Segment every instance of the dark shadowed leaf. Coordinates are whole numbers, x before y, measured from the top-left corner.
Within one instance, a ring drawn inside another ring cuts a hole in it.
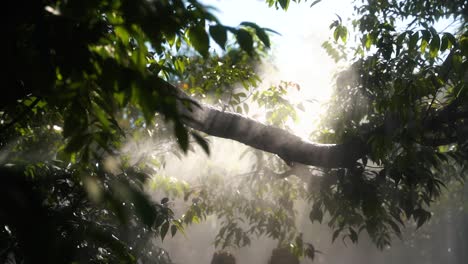
[[[161,240],[165,240],[164,239],[169,229],[170,224],[167,220],[161,227],[160,231],[161,239]]]
[[[440,39],[438,35],[433,35],[432,39],[430,43],[430,56],[431,58],[435,58],[437,55],[439,51],[440,47]]]
[[[290,0],[278,0],[278,3],[279,1],[281,7],[285,10],[287,10],[290,2]]]
[[[201,136],[197,133],[193,131],[191,133],[194,138],[199,145],[200,145],[207,155],[210,155],[210,149],[207,140]]]
[[[214,26],[210,26],[209,31],[211,36],[220,47],[224,49],[227,41],[227,31],[225,27],[221,25],[212,25]]]
[[[257,24],[250,22],[242,22],[241,25],[253,28],[254,29],[255,29],[257,37],[260,39],[265,46],[269,48],[270,46],[270,41],[269,37],[264,29],[259,27]]]
[[[358,241],[358,235],[356,231],[352,228],[349,228],[350,233],[349,236],[352,242],[355,243]]]
[[[133,202],[135,206],[135,210],[137,214],[145,225],[149,227],[150,227],[154,224],[156,217],[156,212],[152,202],[149,196],[148,196],[142,191],[135,188],[133,188],[129,186],[129,190],[131,197],[130,197]]]
[[[179,228],[175,225],[172,225],[171,228],[171,236],[174,237],[178,229]]]
[[[305,256],[311,259],[312,260],[314,260],[316,251],[313,245],[309,243],[306,243],[307,246],[305,250]]]
[[[338,229],[333,232],[332,239],[332,243],[334,242],[341,232],[343,230],[341,229],[342,228]]]
[[[176,122],[175,127],[175,134],[177,138],[177,141],[182,150],[186,153],[188,149],[189,140],[188,133],[188,132],[186,128],[182,123],[178,122]]]
[[[309,217],[312,222],[317,221],[321,223],[323,218],[323,213],[321,209],[317,206],[314,206],[309,215]]]
[[[201,24],[197,26],[189,29],[188,33],[188,37],[190,41],[190,42],[193,46],[201,55],[205,57],[208,56],[209,44],[209,38],[203,26]]]
[[[313,3],[309,6],[312,7],[317,4],[321,2],[323,0],[316,0],[313,2],[311,2]]]
[[[250,54],[252,54],[253,50],[253,39],[251,35],[247,30],[243,29],[239,29],[236,34],[236,37],[239,44],[241,48],[245,51]]]

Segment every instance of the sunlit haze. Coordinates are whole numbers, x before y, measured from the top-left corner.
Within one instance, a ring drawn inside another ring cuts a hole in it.
[[[299,121],[295,124],[289,124],[296,134],[303,137],[307,137],[315,129],[320,115],[324,109],[322,105],[331,96],[333,81],[333,75],[340,67],[329,57],[321,46],[324,41],[328,40],[332,33],[329,28],[330,23],[339,15],[344,19],[348,19],[352,12],[352,1],[334,0],[321,2],[310,9],[311,1],[298,4],[292,2],[287,11],[270,8],[264,1],[242,0],[205,0],[204,3],[217,9],[216,13],[223,24],[235,27],[245,20],[256,23],[260,26],[275,30],[282,35],[271,35],[272,45],[271,58],[267,58],[260,72],[264,86],[276,84],[281,80],[296,83],[301,86],[301,90],[291,89],[289,95],[291,102],[303,102],[306,112],[299,111]]]

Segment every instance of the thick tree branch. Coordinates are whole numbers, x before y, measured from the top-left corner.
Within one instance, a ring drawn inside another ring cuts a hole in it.
[[[182,90],[167,83],[167,88],[172,90],[181,101],[178,105],[178,110],[184,117],[184,121],[187,126],[213,136],[231,139],[255,148],[264,151],[276,154],[287,162],[295,162],[307,165],[332,168],[341,167],[349,167],[355,165],[356,161],[367,153],[367,149],[364,143],[358,140],[351,141],[344,144],[321,144],[308,141],[279,128],[267,125],[255,120],[239,114],[229,112],[221,111],[213,107],[196,101],[192,98],[185,94]],[[183,103],[191,100],[193,104]]]
[[[328,168],[353,167],[357,160],[368,154],[370,150],[366,143],[359,139],[354,139],[342,144],[322,144],[308,141],[282,129],[264,124],[258,121],[236,113],[223,111],[197,101],[178,88],[164,81],[164,89],[178,98],[178,110],[187,126],[210,135],[234,140],[260,150],[276,154],[289,164],[294,163]],[[423,121],[423,127],[429,131],[438,132],[443,128],[442,124],[452,124],[456,121],[468,117],[468,111],[457,111],[458,104],[455,102],[442,109],[433,117]],[[423,136],[423,144],[435,146],[448,144],[456,141],[456,137],[446,137],[439,139]],[[383,126],[367,132],[369,135],[376,131],[388,129],[388,122],[393,123],[394,129],[401,125],[398,121],[387,120]]]

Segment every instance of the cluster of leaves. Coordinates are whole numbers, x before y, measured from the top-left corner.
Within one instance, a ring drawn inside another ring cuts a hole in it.
[[[103,263],[116,262],[162,263],[171,261],[150,241],[155,237],[163,238],[182,229],[182,225],[200,221],[212,212],[224,220],[216,242],[223,247],[248,245],[251,235],[266,235],[278,240],[281,248],[288,245],[295,254],[313,257],[315,250],[298,235],[295,226],[294,201],[305,196],[304,186],[294,179],[271,180],[286,168],[278,158],[255,152],[258,161],[252,171],[228,188],[212,174],[202,182],[205,186],[195,192],[183,184],[160,179],[157,186],[174,196],[194,197],[183,219],[176,220],[166,197],[157,204],[145,194],[143,186],[159,166],[164,166],[164,159],[159,156],[148,161],[128,162],[135,157],[122,155],[116,171],[105,169],[107,159],[120,153],[124,136],[135,141],[144,137],[159,142],[158,151],[173,150],[166,132],[172,131],[182,152],[188,152],[191,138],[209,153],[206,140],[183,125],[170,81],[198,96],[212,95],[223,106],[241,113],[250,112],[246,101],[250,96],[269,112],[268,122],[285,128],[287,121],[296,117],[295,107],[284,99],[289,83],[283,83],[258,93],[251,90],[259,82],[252,64],[270,45],[267,30],[247,21],[235,28],[222,25],[208,9],[195,0],[128,1],[122,0],[90,1],[22,0],[10,7],[7,21],[6,86],[9,92],[0,98],[0,173],[4,179],[0,196],[0,259],[5,260],[13,258],[18,262],[62,263],[76,261]],[[340,142],[352,137],[362,138],[370,145],[369,155],[353,168],[331,170],[324,173],[321,190],[313,199],[312,220],[321,220],[327,212],[330,216],[329,225],[335,229],[334,239],[342,232],[354,242],[361,230],[366,229],[379,247],[389,244],[391,230],[398,235],[405,219],[414,218],[419,226],[429,219],[427,208],[439,195],[444,181],[441,171],[447,166],[462,166],[468,153],[466,117],[466,77],[467,59],[466,2],[446,1],[368,1],[356,7],[357,19],[354,24],[359,39],[351,69],[338,77],[337,93],[321,137],[323,141]],[[333,23],[335,43],[340,40],[339,53],[331,42],[324,46],[338,59],[344,57],[348,31],[340,19]],[[440,17],[460,22],[456,31],[437,32],[434,24]],[[286,10],[291,0],[267,0],[268,5]],[[214,55],[210,51],[210,37],[223,51],[225,56]],[[412,19],[407,28],[399,29],[396,24],[407,19]],[[173,123],[174,131],[160,124],[165,121]],[[240,81],[246,91],[241,91],[233,85]]]
[[[12,10],[12,17],[8,29],[12,31],[11,47],[15,47],[7,59],[10,64],[7,82],[13,92],[7,97],[2,98],[2,121],[14,125],[22,125],[17,122],[18,107],[27,108],[29,101],[38,100],[34,105],[46,105],[45,111],[57,111],[62,113],[64,138],[68,139],[67,152],[80,152],[80,158],[86,160],[94,149],[93,143],[104,149],[117,148],[112,143],[121,133],[113,115],[117,110],[131,104],[139,109],[148,124],[152,123],[154,114],[157,111],[176,124],[179,137],[185,137],[186,133],[175,107],[175,99],[165,82],[174,70],[170,65],[183,69],[182,59],[171,55],[171,50],[183,47],[193,48],[206,57],[209,49],[209,37],[204,26],[209,25],[209,31],[216,42],[224,49],[227,38],[227,32],[231,32],[236,38],[241,49],[251,54],[260,45],[270,46],[267,31],[253,23],[244,23],[238,28],[223,26],[206,8],[195,1],[141,1],[131,4],[125,1],[114,1],[88,2],[79,4],[74,1],[37,2],[26,13],[19,2]],[[253,41],[255,35],[262,44]],[[29,62],[26,69],[23,61]]]
[[[166,253],[151,242],[157,235],[164,237],[170,224],[180,226],[179,222],[173,219],[173,212],[163,203],[154,203],[141,191],[147,175],[132,168],[116,175],[104,171],[102,163],[96,163],[95,168],[77,169],[76,165],[66,165],[59,161],[50,161],[24,165],[5,164],[1,168],[1,174],[4,181],[1,192],[1,225],[0,238],[2,250],[0,258],[3,262],[11,261],[29,263],[38,261],[52,263],[90,262],[97,263],[121,262],[132,263],[138,260],[147,263],[171,263]]]
[[[275,156],[247,148],[240,158],[246,157],[257,160],[248,172],[234,175],[215,166],[211,167],[195,182],[187,183],[165,176],[160,176],[153,178],[152,187],[163,192],[177,203],[189,202],[180,219],[185,225],[196,224],[214,215],[218,219],[219,231],[214,241],[215,247],[221,249],[242,247],[250,245],[252,237],[266,236],[278,242],[278,247],[285,247],[290,249],[292,253],[298,256],[306,256],[313,258],[315,252],[311,244],[303,242],[299,232],[296,227],[298,213],[296,209],[297,201],[304,201],[308,196],[306,185],[302,180],[296,177],[285,178],[287,167],[281,159]]]
[[[304,111],[304,107],[302,103],[294,104],[289,101],[287,97],[288,92],[293,89],[300,90],[300,86],[296,83],[284,81],[280,81],[280,83],[276,85],[271,85],[268,89],[256,91],[252,96],[253,101],[258,103],[259,107],[264,108],[266,111],[265,115],[267,123],[277,127],[280,127],[287,130],[292,131],[288,126],[288,122],[297,122],[298,118],[297,111],[299,110]]]
[[[291,2],[300,3],[301,3],[301,0],[266,0],[266,2],[270,7],[274,7],[273,6],[277,9],[281,8],[282,9],[286,11],[288,9]],[[316,0],[312,2],[310,6],[311,7],[322,1],[320,0]],[[302,1],[305,2],[307,2],[307,0]]]
[[[311,244],[303,242],[296,227],[297,212],[295,208],[296,202],[307,199],[306,185],[298,178],[282,179],[288,176],[288,166],[278,157],[248,147],[239,159],[249,156],[248,160],[257,160],[249,171],[238,175],[222,170],[214,164],[195,182],[186,183],[168,175],[160,175],[153,177],[150,186],[155,190],[161,191],[178,205],[189,202],[180,219],[185,225],[196,224],[214,215],[219,219],[219,231],[215,240],[215,246],[220,249],[249,246],[252,237],[266,236],[277,241],[279,246],[287,248],[297,256],[307,256],[313,258],[315,252]],[[246,81],[253,85],[259,78],[251,71],[257,62],[250,57],[242,56],[236,50],[232,50],[222,57],[208,58],[192,58],[186,62],[186,69],[190,69],[189,81],[184,82],[183,76],[178,77],[182,84],[187,84],[186,90],[200,97],[207,96],[209,100],[216,100],[212,103],[222,108],[241,113],[248,113],[248,106],[245,101],[250,99],[249,105],[256,104],[269,113],[266,122],[287,129],[287,123],[297,119],[296,106],[288,102],[286,93],[288,89],[300,89],[296,83],[282,82],[275,86],[271,86],[264,90],[253,90]],[[163,153],[156,158],[163,161],[169,153]],[[230,78],[217,78],[216,73]],[[151,132],[147,135],[153,137],[159,133]],[[217,89],[211,90],[218,87],[226,87],[223,91]],[[180,157],[176,150],[170,153]],[[161,170],[165,164],[156,164]]]
[[[457,164],[452,164],[455,166],[447,166],[444,170],[444,177],[446,180],[446,184],[448,191],[442,193],[440,199],[433,204],[432,208],[432,215],[431,219],[415,232],[410,232],[404,235],[403,247],[413,247],[418,255],[418,259],[430,259],[442,262],[444,258],[453,258],[456,262],[463,263],[466,258],[466,252],[463,245],[466,244],[466,238],[468,233],[468,229],[465,223],[468,218],[468,186],[455,177],[461,173],[466,173],[466,170],[462,172]],[[459,235],[453,237],[450,242],[432,243],[434,241],[443,241],[441,238],[447,235],[447,228],[450,228]],[[448,252],[445,254],[441,254],[437,252]]]
[[[362,5],[356,7],[357,20],[353,21],[357,46],[347,52],[355,53],[351,67],[337,76],[336,92],[325,120],[319,138],[326,142],[341,142],[354,138],[361,138],[369,147],[369,154],[354,168],[327,171],[323,180],[321,194],[316,198],[310,219],[321,221],[325,211],[330,214],[329,225],[335,229],[334,239],[342,232],[355,243],[359,232],[365,229],[380,248],[389,245],[392,233],[401,235],[400,229],[406,220],[414,219],[418,227],[429,220],[431,214],[427,208],[438,198],[446,180],[443,175],[446,167],[465,166],[468,152],[467,123],[468,114],[466,106],[468,91],[466,84],[466,70],[468,66],[468,36],[466,24],[466,2],[402,1],[364,1]],[[334,30],[334,42],[347,42],[347,30],[340,18],[331,25]],[[341,44],[334,46],[328,42],[327,46],[331,56],[339,59],[343,51]],[[436,31],[437,23],[452,22],[451,26]]]
[[[194,57],[181,57],[182,63],[175,66],[182,70],[177,73],[175,82],[183,89],[192,95],[210,103],[211,105],[220,107],[225,110],[234,111],[238,110],[241,105],[247,114],[249,107],[246,101],[253,91],[258,85],[260,80],[258,76],[255,72],[255,68],[264,52],[258,49],[256,54],[250,55],[235,47],[228,47],[226,53],[221,56],[217,55],[213,55],[208,58]],[[242,85],[242,89],[238,88]]]
[[[10,5],[6,28],[8,36],[6,62],[9,66],[5,73],[8,92],[0,100],[0,145],[2,149],[1,174],[4,179],[0,212],[1,240],[1,260],[14,259],[18,262],[63,263],[77,261],[106,263],[113,262],[127,262],[164,263],[164,251],[154,247],[151,240],[157,237],[164,238],[169,231],[174,235],[183,226],[174,217],[165,200],[155,204],[143,191],[149,167],[122,162],[116,173],[104,169],[106,159],[120,153],[124,136],[131,139],[155,134],[155,138],[167,139],[166,127],[151,126],[155,122],[170,121],[174,124],[176,141],[184,152],[188,149],[189,134],[176,110],[176,100],[167,81],[188,79],[189,75],[181,78],[184,73],[183,52],[197,58],[195,51],[207,58],[210,54],[210,37],[224,49],[230,33],[234,37],[237,53],[253,56],[270,46],[268,30],[246,21],[236,28],[222,25],[208,9],[195,0],[133,1],[24,1]],[[206,140],[192,132],[193,139],[208,151]],[[239,74],[226,71],[226,76],[233,75],[236,80],[245,76],[246,70],[241,70]],[[255,79],[253,75],[245,79],[253,84]],[[40,241],[48,236],[50,240]]]

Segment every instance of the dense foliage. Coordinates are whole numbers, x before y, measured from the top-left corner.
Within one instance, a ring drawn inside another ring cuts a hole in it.
[[[323,208],[333,216],[330,224],[336,228],[335,235],[344,230],[354,242],[360,230],[366,229],[379,247],[390,244],[390,233],[401,234],[400,228],[407,219],[413,218],[419,227],[431,217],[429,207],[450,180],[464,180],[468,150],[467,125],[468,111],[466,102],[468,93],[466,84],[468,44],[466,1],[451,2],[427,1],[369,1],[354,8],[358,18],[351,23],[357,45],[347,49],[342,43],[347,41],[348,31],[340,18],[329,26],[334,30],[333,41],[325,42],[324,46],[335,59],[339,60],[352,55],[351,67],[337,76],[336,94],[331,105],[332,109],[323,124],[322,140],[335,142],[357,137],[367,142],[368,153],[355,168],[330,171],[331,177],[314,207],[311,218],[320,220]]]
[[[260,51],[262,45],[269,45],[268,37],[263,29],[252,23],[247,23],[236,28],[223,26],[206,8],[196,1],[18,1],[11,6],[6,22],[8,41],[6,80],[8,91],[1,99],[0,110],[1,115],[0,142],[2,150],[1,171],[3,181],[1,189],[1,261],[59,263],[78,262],[131,262],[160,263],[168,260],[164,252],[154,247],[152,241],[157,237],[164,238],[169,232],[173,235],[182,228],[182,221],[175,219],[166,199],[156,203],[143,192],[145,182],[150,176],[146,167],[126,161],[120,147],[127,138],[136,139],[146,133],[154,134],[155,139],[163,140],[168,133],[154,124],[158,122],[171,122],[179,146],[186,152],[189,145],[189,134],[176,110],[176,99],[166,84],[168,80],[184,85],[181,80],[202,83],[187,76],[184,70],[188,57],[196,57],[196,51],[207,59],[210,35],[222,48],[226,48],[229,35],[234,35],[242,49],[255,59],[254,45]],[[246,70],[234,69],[225,73],[235,82],[249,78]],[[106,159],[120,155],[122,160],[117,171],[106,170]],[[192,136],[208,151],[207,142],[193,131]],[[233,60],[245,60],[248,55],[227,56]],[[222,62],[214,56],[211,61]],[[202,87],[200,92],[210,92]]]
[[[334,230],[333,240],[341,234],[355,242],[361,230],[366,230],[377,245],[382,248],[390,243],[392,233],[399,235],[405,222],[413,218],[419,227],[430,218],[429,206],[440,194],[444,186],[456,179],[463,180],[468,152],[467,65],[468,43],[466,1],[365,1],[356,4],[355,19],[350,26],[339,19],[332,24],[333,39],[323,45],[336,60],[346,59],[352,63],[351,67],[337,76],[336,92],[321,130],[313,139],[337,144],[357,137],[368,143],[368,154],[353,167],[322,170],[318,168],[292,169],[276,156],[248,148],[245,153],[255,161],[250,171],[232,182],[226,182],[214,173],[207,173],[197,187],[158,174],[168,154],[181,155],[197,144],[206,152],[211,153],[206,137],[184,126],[184,117],[177,110],[177,104],[195,104],[189,100],[178,98],[173,90],[176,86],[197,98],[209,97],[209,102],[228,111],[248,113],[253,106],[262,108],[266,114],[266,122],[287,130],[287,121],[296,119],[301,107],[286,101],[287,90],[296,84],[283,82],[263,90],[256,89],[260,80],[253,70],[270,46],[269,35],[275,32],[247,21],[236,27],[222,25],[209,9],[195,0],[126,1],[122,0],[94,1],[24,1],[13,3],[6,15],[7,44],[5,77],[7,90],[0,99],[0,261],[59,263],[83,262],[102,263],[170,263],[170,258],[154,241],[182,231],[185,225],[198,222],[212,213],[224,220],[215,242],[220,248],[249,245],[251,236],[266,235],[278,240],[279,247],[287,246],[297,255],[315,256],[315,247],[304,241],[295,226],[296,214],[293,206],[297,199],[311,203],[310,220],[327,221]],[[171,210],[168,197],[155,202],[147,193],[148,183],[170,198],[188,201],[188,210],[180,217]],[[127,142],[155,145],[155,151],[136,158],[131,148],[125,148]],[[268,5],[287,10],[291,0],[267,0]],[[284,178],[293,174],[312,177],[314,182],[308,186],[298,178]],[[448,28],[435,29],[447,21],[453,23]],[[320,8],[319,1],[313,1],[314,8]],[[348,38],[355,37],[354,46]]]

